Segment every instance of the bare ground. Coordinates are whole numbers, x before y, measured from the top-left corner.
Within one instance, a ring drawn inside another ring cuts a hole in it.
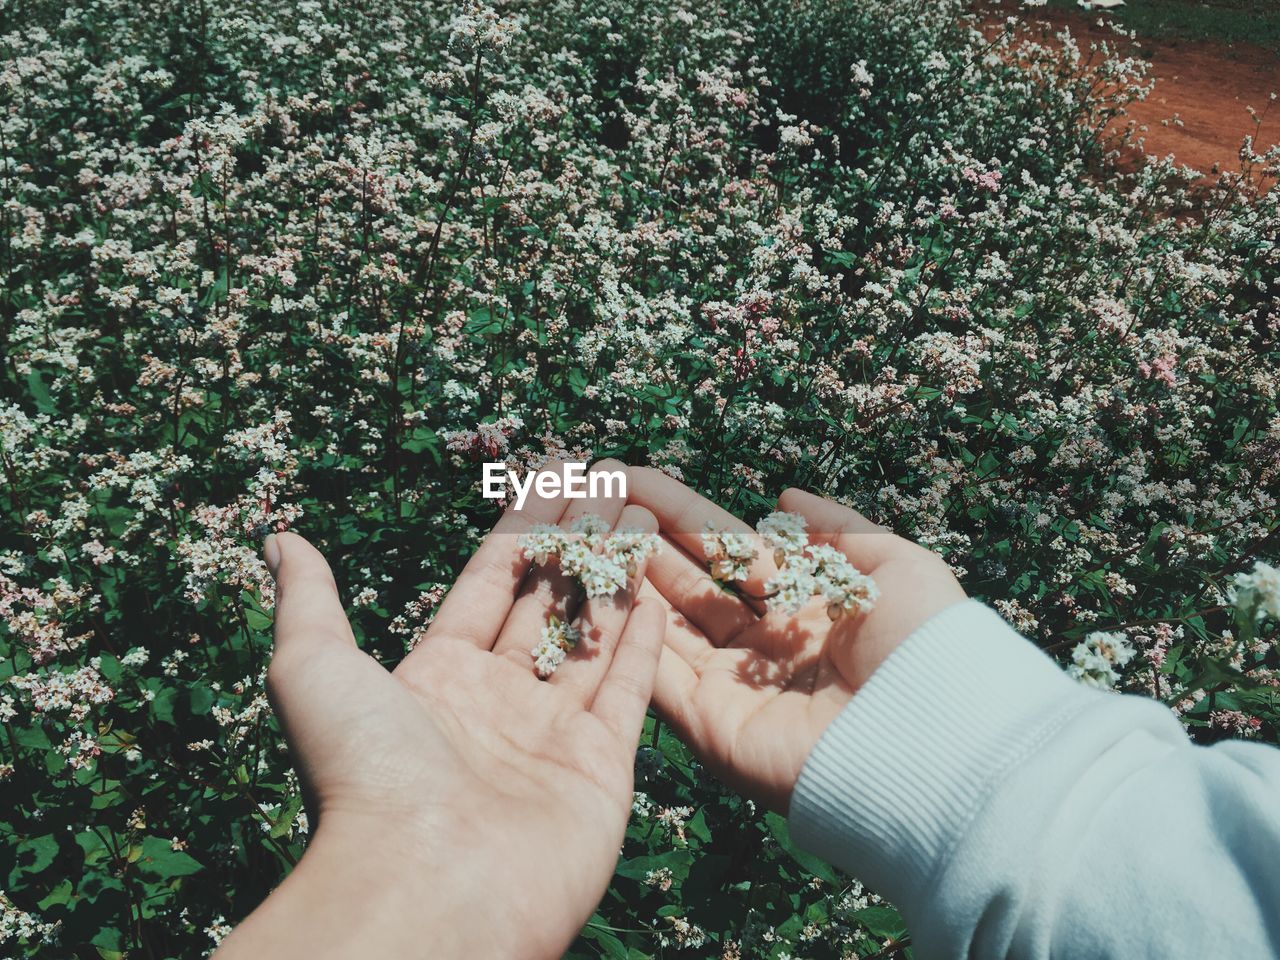
[[[1227,44],[1209,40],[1154,39],[1138,36],[1131,51],[1151,63],[1155,84],[1150,97],[1127,108],[1128,120],[1138,125],[1146,155],[1161,157],[1172,154],[1177,162],[1203,173],[1205,182],[1216,180],[1218,174],[1240,171],[1239,148],[1244,137],[1256,133],[1262,147],[1280,143],[1280,100],[1271,103],[1272,93],[1280,95],[1280,54],[1264,47],[1241,43]],[[1092,40],[1128,43],[1108,26],[1105,14],[1043,9],[1025,9],[1010,0],[989,4],[992,15],[1018,14],[1031,25],[1046,23],[1056,30],[1066,26],[1085,49]],[[1252,107],[1264,118],[1259,129],[1247,108]],[[1140,156],[1133,156],[1131,162],[1141,162]]]

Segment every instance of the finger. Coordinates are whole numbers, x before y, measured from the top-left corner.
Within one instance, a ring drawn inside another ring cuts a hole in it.
[[[591,711],[614,732],[620,742],[632,751],[636,746],[653,689],[655,675],[663,645],[664,616],[661,607],[653,601],[641,601],[632,609],[616,653],[591,706]]]
[[[748,570],[746,579],[733,583],[744,595],[745,602],[758,613],[765,612],[765,584],[778,572],[772,556],[754,530],[741,520],[695,492],[680,482],[653,468],[633,468],[628,471],[628,499],[649,509],[657,517],[664,536],[677,543],[691,558],[704,558],[703,533],[709,525],[717,531],[740,533],[751,536],[756,545],[756,555]]]
[[[778,499],[778,510],[800,514],[806,519],[810,537],[814,542],[833,545],[847,556],[863,573],[868,573],[881,564],[901,554],[907,542],[893,534],[888,528],[878,525],[851,508],[795,488],[789,488]]]
[[[563,687],[585,705],[591,701],[609,668],[634,603],[636,588],[644,581],[646,562],[642,560],[625,588],[612,597],[588,599],[582,604],[577,625],[580,632],[580,640],[550,679],[553,684]],[[628,505],[620,513],[614,530],[636,530],[657,534],[657,521],[649,511],[637,505]]]
[[[292,659],[327,646],[355,647],[355,642],[330,567],[322,555],[304,538],[294,533],[284,532],[269,536],[264,544],[264,559],[275,579],[274,644],[273,659]]]
[[[678,737],[687,743],[698,743],[693,704],[699,681],[696,673],[664,639],[652,694],[652,702],[659,716],[672,727]]]
[[[531,564],[523,555],[519,545],[519,538],[537,523],[558,523],[564,511],[565,501],[558,497],[543,498],[532,491],[522,511],[509,507],[469,561],[446,596],[423,641],[405,660],[413,658],[436,637],[447,636],[462,639],[482,649],[491,649],[511,610]]]
[[[704,633],[681,612],[673,608],[669,602],[659,593],[650,580],[646,579],[639,590],[638,597],[642,599],[649,598],[662,604],[666,618],[664,644],[669,647],[698,673],[701,666],[716,650]]]
[[[695,626],[717,647],[725,645],[736,635],[758,620],[758,616],[751,606],[716,582],[711,576],[705,564],[691,557],[675,542],[665,538],[664,549],[650,560],[646,574],[649,581],[669,604]]]
[[[347,701],[348,662],[358,663],[366,659],[357,649],[330,567],[321,553],[300,535],[284,532],[268,536],[263,545],[263,557],[275,581],[274,642],[266,679],[267,696],[281,725],[300,776],[305,803],[314,819],[320,810],[311,776],[312,763],[324,755],[334,736],[325,723],[332,717],[331,704]],[[381,670],[371,659],[367,662]]]
[[[316,688],[315,678],[320,676],[322,687],[335,677],[331,667],[345,654],[360,657],[330,568],[323,556],[310,543],[297,534],[287,532],[270,535],[263,544],[263,557],[275,580],[274,643],[266,678],[267,695],[292,745],[306,753],[306,741],[301,732],[316,703],[323,703],[326,695]]]
[[[579,589],[573,579],[562,573],[557,561],[535,568],[529,573],[492,647],[495,654],[530,663],[528,656],[549,616],[553,615],[562,620],[571,621],[577,614],[581,598]],[[575,521],[588,514],[600,516],[608,527],[613,527],[626,502],[618,496],[605,496],[601,484],[599,496],[570,500],[561,499],[566,506],[558,522],[566,529]],[[606,460],[592,466],[588,474],[625,470],[619,461]],[[586,489],[592,490],[589,481]]]

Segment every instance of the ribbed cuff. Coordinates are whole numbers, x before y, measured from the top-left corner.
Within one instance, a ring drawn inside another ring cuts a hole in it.
[[[916,631],[890,655],[821,736],[803,768],[789,807],[791,831],[796,843],[854,874],[911,915],[913,902],[926,894],[937,869],[1006,772],[1035,749],[1095,695],[1066,676],[1055,663],[982,604],[969,600],[941,612]]]

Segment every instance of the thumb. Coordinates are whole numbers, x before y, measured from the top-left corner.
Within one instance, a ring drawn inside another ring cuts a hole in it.
[[[355,642],[329,566],[322,555],[300,535],[286,532],[268,536],[263,547],[264,559],[276,582],[276,599],[274,621],[273,673],[288,672],[294,664],[335,647],[355,647]]]
[[[300,777],[305,804],[317,824],[322,807],[317,798],[318,763],[326,746],[333,746],[332,732],[326,728],[326,721],[332,719],[325,707],[334,700],[325,690],[341,675],[326,654],[356,647],[330,568],[322,555],[302,537],[288,532],[269,535],[263,543],[263,558],[277,585],[274,618],[274,645],[266,679],[268,697],[289,744]]]

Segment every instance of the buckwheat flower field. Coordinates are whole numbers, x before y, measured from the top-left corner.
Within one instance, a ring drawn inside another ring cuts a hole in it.
[[[1280,726],[1280,510],[1280,195],[1232,177],[1208,189],[1168,162],[1119,171],[1098,133],[1146,83],[1124,37],[1091,52],[1042,34],[982,23],[955,0],[520,0],[488,6],[432,0],[152,0],[0,0],[0,841],[0,956],[152,959],[202,957],[289,872],[309,838],[298,782],[263,690],[274,596],[259,544],[268,530],[302,530],[331,560],[360,646],[391,663],[412,646],[498,509],[480,494],[481,462],[608,457],[661,467],[743,517],[767,516],[788,484],[841,500],[946,556],[966,586],[1090,685],[1144,693],[1171,705],[1200,742],[1243,736],[1275,743]],[[772,958],[904,957],[903,925],[893,905],[793,846],[783,820],[720,786],[661,723],[650,718],[637,760],[633,815],[613,886],[569,956]],[[1280,155],[1244,144],[1243,165],[1280,174]]]

